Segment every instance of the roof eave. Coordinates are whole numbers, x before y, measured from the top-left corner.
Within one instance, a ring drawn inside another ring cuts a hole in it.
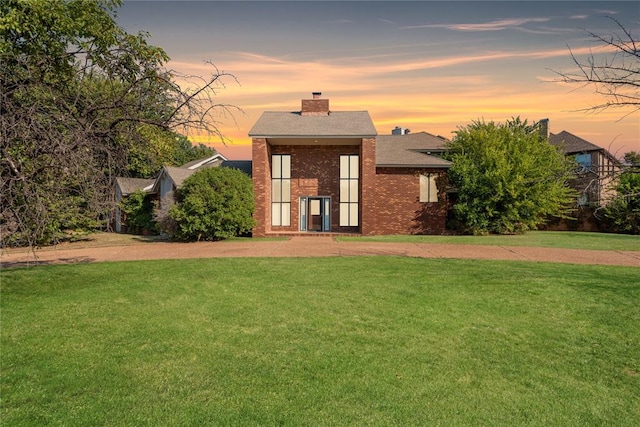
[[[449,164],[376,164],[376,167],[402,168],[438,168],[447,169],[452,166]]]
[[[286,139],[305,138],[324,139],[347,138],[373,138],[378,136],[378,134],[369,134],[347,135],[343,134],[331,135],[305,134],[293,135],[285,135],[271,134],[267,135],[261,134],[253,134],[249,133],[248,136],[252,138],[271,138]]]

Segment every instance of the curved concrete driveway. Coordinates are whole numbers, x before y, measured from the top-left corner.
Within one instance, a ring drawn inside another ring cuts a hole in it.
[[[210,258],[217,257],[285,257],[370,256],[400,256],[430,258],[487,259],[611,265],[640,267],[640,251],[612,251],[565,249],[533,247],[442,244],[412,243],[386,243],[362,241],[338,241],[331,237],[294,237],[286,240],[252,240],[221,242],[180,243],[158,242],[121,246],[72,249],[49,249],[36,252],[37,260],[31,252],[5,252],[0,258],[1,267],[11,267],[28,265],[162,259]]]

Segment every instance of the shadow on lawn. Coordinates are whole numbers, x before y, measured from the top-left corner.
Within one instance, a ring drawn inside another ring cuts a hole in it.
[[[82,256],[78,257],[62,258],[57,259],[53,260],[39,260],[36,255],[28,259],[24,259],[13,261],[4,261],[0,262],[0,268],[4,269],[9,268],[30,267],[46,265],[73,264],[90,263],[95,261],[95,259],[90,257]]]

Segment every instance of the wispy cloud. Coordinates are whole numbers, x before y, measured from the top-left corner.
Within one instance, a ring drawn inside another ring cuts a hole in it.
[[[573,15],[568,18],[572,19],[587,19],[588,17],[588,15],[580,14],[582,15]]]
[[[326,21],[327,24],[354,24],[354,21],[348,19],[342,18],[338,19],[332,20],[329,21]]]
[[[410,26],[405,26],[401,28],[406,29],[437,28],[443,28],[451,30],[464,31],[498,31],[511,28],[515,28],[525,24],[533,22],[537,23],[549,21],[549,18],[513,18],[502,20],[492,21],[484,23],[472,23],[450,24],[433,24]]]

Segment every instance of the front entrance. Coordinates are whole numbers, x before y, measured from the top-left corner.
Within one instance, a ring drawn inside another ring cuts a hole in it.
[[[331,205],[331,201],[330,197],[312,196],[300,197],[300,220],[299,227],[300,231],[321,232],[326,232],[330,231],[331,225],[330,219]]]

